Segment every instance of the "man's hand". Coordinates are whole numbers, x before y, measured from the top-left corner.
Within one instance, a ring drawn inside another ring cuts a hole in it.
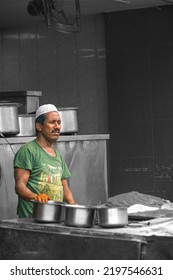
[[[48,195],[44,194],[40,194],[36,196],[35,195],[34,200],[37,201],[47,203],[48,200],[50,200],[50,197]]]

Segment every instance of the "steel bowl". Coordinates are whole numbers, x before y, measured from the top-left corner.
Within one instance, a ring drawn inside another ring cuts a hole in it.
[[[33,114],[20,114],[19,117],[19,126],[20,132],[15,136],[34,136],[36,132],[35,129],[35,115]]]
[[[63,108],[58,108],[59,113],[61,118],[61,129],[60,133],[63,135],[70,134],[77,134],[78,132],[78,121],[77,114],[78,108],[76,107],[61,107]]]
[[[128,224],[128,217],[127,208],[125,207],[107,207],[101,206],[103,207],[97,207],[96,213],[97,221],[98,226],[103,227],[107,227],[105,228],[112,227],[122,227]]]
[[[66,208],[65,213],[65,217],[64,224],[68,226],[83,227],[92,227],[95,223],[96,210],[95,207],[89,206],[78,205],[74,205],[66,204],[65,207]]]
[[[19,125],[19,120],[18,107],[19,107],[23,104],[18,103],[6,102],[1,101],[0,104],[0,132],[4,134],[5,135],[14,135],[18,134],[20,130]]]
[[[36,221],[41,222],[54,222],[59,223],[64,221],[65,217],[65,203],[61,202],[58,202],[50,200],[46,203],[32,200],[33,204],[33,212],[32,216]]]

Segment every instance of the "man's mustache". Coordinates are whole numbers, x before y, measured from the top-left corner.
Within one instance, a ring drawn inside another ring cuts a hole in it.
[[[59,129],[56,129],[52,130],[52,133],[60,133],[60,130]]]

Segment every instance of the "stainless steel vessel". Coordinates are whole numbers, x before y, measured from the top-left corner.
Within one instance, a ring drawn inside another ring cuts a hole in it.
[[[4,134],[5,135],[14,135],[18,134],[20,130],[19,127],[19,120],[18,107],[22,105],[23,104],[18,103],[6,102],[0,102],[0,132]]]
[[[76,205],[72,205],[66,204],[65,207],[66,208],[65,213],[65,219],[64,221],[65,225],[69,226],[82,227],[92,227],[95,223],[95,207],[89,206]]]
[[[34,136],[36,132],[35,129],[35,114],[21,114],[23,115],[19,115],[19,126],[20,132],[15,136]]]
[[[77,134],[78,132],[78,123],[77,112],[78,108],[74,107],[64,107],[62,108],[58,108],[59,113],[61,118],[61,134]]]
[[[102,207],[97,207],[97,224],[101,227],[122,227],[128,224],[128,217],[127,208],[125,207],[108,207],[100,206]]]
[[[53,201],[51,200],[46,203],[36,201],[32,200],[33,204],[33,215],[32,215],[35,220],[39,222],[52,222],[59,223],[64,221],[65,215],[65,204],[66,203]]]

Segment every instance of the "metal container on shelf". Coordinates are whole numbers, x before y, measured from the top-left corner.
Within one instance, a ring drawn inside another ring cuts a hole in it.
[[[74,107],[61,107],[63,108],[58,108],[59,113],[61,118],[61,134],[77,134],[78,132],[78,125],[77,112],[78,108]]]
[[[4,101],[5,102],[1,101],[0,104],[0,133],[4,134],[5,135],[15,135],[19,133],[20,132],[19,123],[19,117],[18,108],[23,104],[17,103],[8,102]]]
[[[21,114],[23,115],[19,115],[19,126],[20,132],[15,136],[35,136],[36,132],[35,127],[35,114]]]

